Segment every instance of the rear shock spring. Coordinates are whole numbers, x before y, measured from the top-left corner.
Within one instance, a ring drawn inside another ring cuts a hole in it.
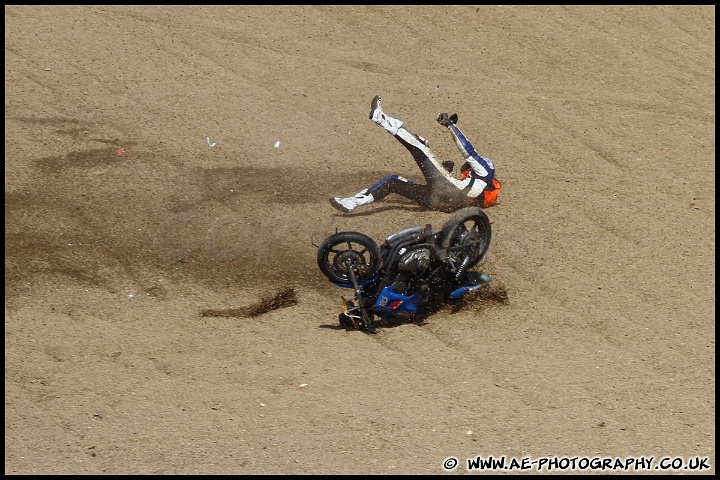
[[[466,256],[463,260],[461,264],[458,268],[455,275],[455,281],[459,281],[464,274],[470,261],[470,257]]]

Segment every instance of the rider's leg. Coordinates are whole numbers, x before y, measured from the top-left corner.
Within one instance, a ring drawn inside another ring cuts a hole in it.
[[[369,117],[373,122],[378,124],[388,131],[391,135],[396,135],[399,129],[404,123],[400,120],[389,116],[384,113],[381,106],[381,97],[377,94],[371,102],[371,111]]]
[[[426,185],[415,183],[396,174],[392,174],[385,177],[369,188],[364,189],[353,196],[344,198],[334,197],[330,199],[332,205],[337,209],[346,213],[349,213],[359,206],[366,205],[375,201],[383,198],[392,193],[398,194],[415,202],[424,207],[428,207],[427,201],[430,196],[429,187]]]
[[[385,177],[368,189],[367,193],[373,196],[375,200],[381,199],[392,193],[400,195],[423,206],[427,206],[426,200],[428,196],[428,186],[423,184],[419,184],[394,173]]]
[[[381,126],[396,138],[411,154],[415,160],[428,183],[432,187],[434,182],[441,178],[446,179],[453,179],[453,178],[431,151],[426,141],[403,126],[403,122],[384,113],[382,109],[380,96],[375,96],[371,103],[370,119]]]

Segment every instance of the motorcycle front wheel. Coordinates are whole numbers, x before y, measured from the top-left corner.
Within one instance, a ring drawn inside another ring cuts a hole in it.
[[[456,211],[444,225],[439,236],[442,249],[446,249],[448,255],[461,261],[466,257],[470,258],[467,268],[474,266],[483,258],[489,247],[491,238],[491,224],[487,215],[479,207],[469,207]]]
[[[358,279],[367,279],[377,272],[380,266],[380,252],[377,243],[369,236],[356,232],[340,232],[329,237],[318,249],[317,260],[320,271],[332,281],[339,283],[351,283],[349,269],[352,268]]]

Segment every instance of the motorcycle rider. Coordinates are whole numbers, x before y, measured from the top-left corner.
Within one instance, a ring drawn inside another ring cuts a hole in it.
[[[450,131],[457,146],[465,159],[459,179],[451,175],[454,163],[450,161],[440,162],[430,150],[427,141],[422,137],[411,132],[405,127],[403,122],[384,113],[381,106],[381,97],[376,95],[372,100],[369,118],[394,136],[412,155],[426,180],[427,184],[419,184],[396,174],[388,175],[369,188],[365,188],[353,196],[343,198],[339,197],[330,197],[330,203],[337,209],[348,214],[358,207],[369,204],[392,193],[398,194],[413,201],[426,208],[446,212],[450,212],[464,207],[475,206],[486,208],[496,203],[501,184],[494,176],[495,168],[491,160],[478,154],[472,145],[457,126],[458,116],[439,113],[436,120]]]

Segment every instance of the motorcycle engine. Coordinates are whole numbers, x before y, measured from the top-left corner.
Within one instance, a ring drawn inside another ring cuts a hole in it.
[[[431,258],[429,249],[422,248],[409,251],[402,253],[398,261],[398,268],[399,272],[392,285],[395,291],[404,295],[411,295],[419,291],[425,292],[428,288],[426,283],[421,276],[429,268]]]
[[[430,251],[425,248],[420,249],[416,249],[402,254],[398,261],[398,266],[399,270],[415,273],[420,273],[426,270],[430,264]]]

